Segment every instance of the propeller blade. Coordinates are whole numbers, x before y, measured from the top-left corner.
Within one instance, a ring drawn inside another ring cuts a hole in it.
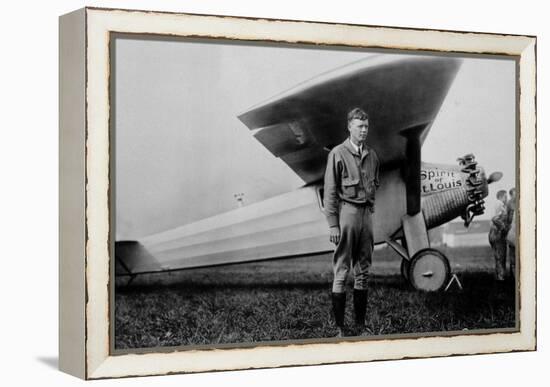
[[[494,182],[498,182],[502,177],[503,176],[502,172],[495,172],[491,173],[487,180],[487,183],[490,184]]]

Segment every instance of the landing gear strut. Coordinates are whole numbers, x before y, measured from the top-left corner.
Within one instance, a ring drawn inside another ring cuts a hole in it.
[[[409,281],[415,289],[428,292],[436,292],[441,290],[446,286],[449,281],[450,275],[450,265],[448,260],[444,254],[438,250],[429,247],[429,242],[423,215],[424,214],[420,213],[412,216],[405,215],[403,219],[403,236],[401,239],[401,245],[394,240],[387,241],[390,246],[402,257],[401,266],[401,273],[404,278]]]

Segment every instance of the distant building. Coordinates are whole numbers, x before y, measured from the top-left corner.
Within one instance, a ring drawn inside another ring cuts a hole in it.
[[[443,237],[444,233],[445,225],[428,230],[428,235],[431,247],[437,247],[443,245]]]
[[[479,246],[488,245],[488,234],[490,227],[490,220],[476,220],[471,223],[468,228],[464,227],[464,222],[450,222],[438,228],[441,228],[442,243],[450,247],[473,246]]]

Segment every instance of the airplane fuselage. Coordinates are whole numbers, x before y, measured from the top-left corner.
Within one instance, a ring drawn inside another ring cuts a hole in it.
[[[323,211],[323,191],[322,183],[308,186],[256,203],[229,211],[225,213],[147,237],[139,241],[155,259],[145,260],[131,268],[132,272],[149,272],[182,269],[297,256],[329,252],[335,248],[328,239],[328,227]],[[436,227],[464,214],[472,202],[469,197],[471,173],[462,171],[460,166],[422,163],[421,168],[421,187],[422,209],[427,229]],[[381,172],[381,185],[376,194],[376,203],[373,218],[375,245],[399,237],[402,227],[402,219],[406,214],[406,189],[399,169]],[[487,182],[482,168],[478,176],[483,197],[487,196]]]

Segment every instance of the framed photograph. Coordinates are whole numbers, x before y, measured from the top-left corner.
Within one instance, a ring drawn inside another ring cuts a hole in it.
[[[412,29],[113,9],[85,8],[60,17],[60,369],[83,379],[108,378],[517,351],[536,350],[536,38],[532,36]]]

